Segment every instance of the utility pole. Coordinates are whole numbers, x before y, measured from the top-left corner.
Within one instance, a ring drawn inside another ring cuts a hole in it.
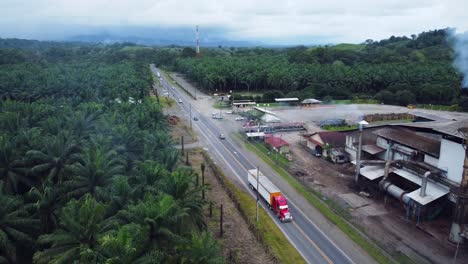
[[[257,185],[256,188],[257,195],[256,206],[256,220],[258,223],[259,217],[259,189],[258,191],[259,185],[259,166],[257,166],[256,184]]]
[[[192,130],[192,114],[191,105],[189,102],[189,110],[190,108],[189,112],[190,114],[189,113],[190,123],[190,127]]]

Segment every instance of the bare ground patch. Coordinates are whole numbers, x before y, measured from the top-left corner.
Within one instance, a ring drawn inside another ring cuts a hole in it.
[[[242,216],[235,206],[233,202],[224,189],[208,165],[206,165],[205,174],[205,184],[208,184],[210,190],[206,191],[206,201],[212,201],[213,205],[213,216],[209,218],[209,206],[206,206],[206,212],[208,227],[214,236],[220,243],[222,247],[224,256],[229,263],[274,263],[272,256],[269,255],[253,234]],[[198,174],[201,185],[201,171],[200,166],[202,162],[208,163],[204,159],[200,149],[191,149],[189,152],[189,161],[191,165]],[[223,204],[223,238],[219,236],[220,232],[219,227],[220,223],[219,218],[221,204]]]

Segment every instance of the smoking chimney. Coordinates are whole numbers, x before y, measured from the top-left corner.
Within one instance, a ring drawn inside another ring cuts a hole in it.
[[[196,52],[195,56],[196,58],[200,58],[200,54],[199,39],[199,27],[200,26],[196,25]]]

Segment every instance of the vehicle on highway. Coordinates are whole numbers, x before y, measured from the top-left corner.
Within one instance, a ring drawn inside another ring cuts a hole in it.
[[[225,135],[221,133],[219,136],[220,139],[225,139]]]
[[[269,207],[277,216],[282,222],[288,222],[294,220],[289,210],[288,204],[286,199],[278,188],[265,176],[257,169],[248,170],[248,176],[249,187],[254,190],[257,190],[260,196],[265,200]],[[258,181],[256,180],[258,175]],[[258,190],[256,189],[258,185]]]
[[[230,111],[226,111],[226,114],[232,114],[234,112]]]
[[[235,121],[242,121],[246,119],[243,117],[237,117],[236,116]]]
[[[199,119],[199,118],[195,116],[196,117],[193,117],[194,122],[195,121],[198,121]]]
[[[222,115],[219,113],[212,113],[212,118],[215,119],[223,119]]]
[[[178,103],[183,103],[182,99],[178,99]]]

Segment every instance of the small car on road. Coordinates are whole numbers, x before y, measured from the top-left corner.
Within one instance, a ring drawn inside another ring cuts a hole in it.
[[[225,135],[221,133],[219,136],[220,139],[225,139]]]
[[[241,121],[245,119],[244,117],[237,117],[236,116],[235,121]]]
[[[199,118],[195,116],[196,117],[193,117],[194,122],[195,121],[198,121],[199,119]]]

